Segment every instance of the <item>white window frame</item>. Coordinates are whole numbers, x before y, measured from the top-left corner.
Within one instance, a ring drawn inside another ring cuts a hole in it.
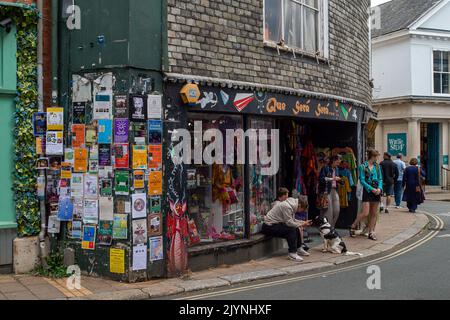
[[[448,73],[450,77],[450,69],[449,72],[436,72],[434,69],[434,53],[437,52],[449,52],[450,54],[450,49],[446,48],[434,48],[432,49],[431,60],[431,75],[432,93],[431,91],[432,96],[443,97],[450,97],[450,92],[448,93],[437,93],[435,92],[435,88],[434,77],[435,73],[443,73],[447,74]],[[449,63],[450,65],[450,60]],[[441,85],[442,87],[442,82]]]
[[[318,50],[320,53],[319,57],[329,59],[329,0],[319,0],[318,9],[309,6],[305,3],[303,3],[298,0],[289,0],[296,3],[301,4],[302,19],[302,23],[305,24],[305,15],[304,6],[318,11],[318,18],[317,35],[317,40]],[[277,45],[277,43],[273,40],[265,39],[265,12],[266,0],[263,0],[263,42],[272,46]],[[280,0],[281,2],[281,14],[282,24],[281,30],[282,38],[285,39],[284,14],[284,0]],[[287,47],[303,54],[315,56],[315,52],[306,51],[302,48],[292,47],[287,43],[286,44]],[[304,26],[303,24],[302,29],[301,37],[302,45],[304,45]]]

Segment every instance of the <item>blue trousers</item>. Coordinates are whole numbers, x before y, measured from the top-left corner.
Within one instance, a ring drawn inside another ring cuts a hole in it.
[[[394,186],[395,202],[397,207],[401,205],[403,194],[404,189],[403,191],[402,181],[396,181]]]

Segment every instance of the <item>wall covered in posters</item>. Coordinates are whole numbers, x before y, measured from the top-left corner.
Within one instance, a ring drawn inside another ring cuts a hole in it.
[[[73,76],[72,103],[65,116],[61,117],[60,110],[52,110],[50,123],[47,115],[47,135],[54,137],[55,145],[46,156],[58,157],[59,165],[55,162],[52,178],[48,180],[47,187],[48,205],[52,219],[59,222],[61,227],[53,230],[60,240],[76,251],[76,258],[82,270],[125,281],[138,281],[164,275],[164,255],[150,261],[147,220],[153,212],[149,205],[155,194],[155,186],[149,184],[149,177],[161,173],[162,159],[149,154],[149,150],[162,150],[162,140],[152,144],[154,148],[148,148],[148,137],[147,122],[156,121],[162,125],[160,112],[151,112],[153,118],[147,118],[147,94],[135,95],[118,91],[116,87],[116,76],[112,73]],[[156,233],[151,236],[162,236],[162,228]],[[67,133],[67,139],[58,140],[59,135],[63,136]],[[147,166],[149,157],[152,162],[152,169]],[[152,96],[158,96],[156,92],[152,91]],[[130,108],[129,103],[138,104]],[[162,190],[155,195],[162,196]],[[48,166],[53,166],[50,158]],[[61,119],[67,119],[65,124]],[[42,116],[35,118],[42,120]]]

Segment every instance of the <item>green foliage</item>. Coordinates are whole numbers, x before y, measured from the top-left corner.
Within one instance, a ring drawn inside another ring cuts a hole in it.
[[[32,5],[26,9],[6,6],[0,6],[0,18],[9,17],[13,20],[17,28],[17,89],[15,117],[15,127],[14,131],[15,143],[14,157],[15,169],[13,173],[13,187],[15,195],[15,204],[18,227],[18,235],[22,237],[37,235],[40,231],[40,224],[39,203],[36,194],[37,174],[35,163],[37,158],[35,150],[35,140],[33,133],[32,114],[37,111],[38,92],[37,77],[37,26],[39,14]]]
[[[66,273],[68,267],[64,265],[63,260],[64,259],[63,254],[59,252],[56,252],[45,258],[48,267],[40,266],[36,267],[32,274],[36,276],[41,276],[55,278],[65,278],[71,275]]]

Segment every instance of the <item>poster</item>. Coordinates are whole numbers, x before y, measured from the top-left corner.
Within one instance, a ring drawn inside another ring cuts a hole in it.
[[[36,154],[39,155],[45,155],[45,145],[46,139],[44,134],[44,137],[40,136],[36,137]]]
[[[113,171],[112,166],[105,166],[103,167],[99,167],[99,178],[105,178],[112,179],[113,175]]]
[[[140,218],[146,218],[147,216],[147,212],[146,208],[147,198],[146,194],[133,194],[132,197],[132,217],[133,219]]]
[[[73,218],[73,204],[70,198],[66,197],[61,197],[59,200],[58,220],[61,221],[71,221]]]
[[[140,122],[145,122],[147,118],[147,100],[145,96],[139,95],[132,95],[129,100],[130,106],[130,119],[131,121]]]
[[[70,179],[60,179],[59,182],[58,186],[58,190],[59,198],[70,198],[71,194],[70,189]]]
[[[46,136],[46,154],[49,155],[62,155],[64,154],[63,141],[63,132],[61,131],[47,131]]]
[[[147,244],[147,219],[141,219],[137,220],[133,220],[132,223],[133,241],[133,245],[136,245]]]
[[[73,167],[74,163],[74,152],[72,148],[65,148],[64,153],[64,162],[70,163]]]
[[[34,136],[45,136],[47,129],[47,113],[43,112],[37,112],[33,114],[33,130]]]
[[[153,171],[149,173],[148,190],[148,192],[150,196],[155,195],[162,195],[162,171]]]
[[[128,143],[129,139],[129,120],[127,119],[114,119],[114,143]]]
[[[121,199],[118,199],[117,197],[115,198],[114,199],[114,212],[118,214],[124,214],[128,212],[125,212],[125,200]]]
[[[47,108],[47,130],[50,131],[63,131],[64,129],[64,112],[63,108]]]
[[[146,145],[146,138],[147,132],[146,128],[146,124],[145,122],[143,123],[133,123],[132,127],[133,129],[134,144],[139,145]]]
[[[58,219],[57,215],[50,215],[48,219],[48,225],[47,232],[50,234],[59,234],[60,232],[60,222]]]
[[[71,224],[71,228],[70,237],[73,239],[81,239],[82,237],[82,221],[78,220],[73,220]]]
[[[50,158],[49,156],[49,161],[50,169],[53,170],[57,171],[61,170],[62,158],[61,156],[51,156]]]
[[[84,199],[81,197],[73,197],[73,204],[74,208],[73,213],[73,220],[82,220],[84,213]]]
[[[98,224],[98,200],[84,199],[84,205],[83,222],[86,224]]]
[[[72,119],[73,124],[86,124],[86,102],[75,102],[74,104],[73,102],[72,114],[73,118]]]
[[[153,213],[148,216],[148,224],[147,222],[148,228],[148,235],[151,236],[158,236],[162,235],[162,214],[160,213]]]
[[[108,91],[104,91],[95,95],[93,109],[94,119],[98,120],[103,119],[111,119],[112,117],[112,92]]]
[[[36,168],[41,169],[48,169],[50,166],[49,158],[45,158],[45,157],[43,158],[39,158],[36,162]]]
[[[111,166],[112,163],[111,158],[111,145],[109,144],[100,144],[98,149],[99,151],[99,166],[105,167],[110,166]]]
[[[86,174],[84,178],[84,197],[90,199],[97,199],[98,197],[98,175],[92,174]]]
[[[162,115],[162,96],[160,95],[148,95],[147,103],[148,115],[148,119],[161,119]]]
[[[162,145],[149,145],[148,148],[148,168],[151,169],[161,169],[162,167]]]
[[[122,249],[111,248],[110,251],[110,271],[111,273],[120,274],[124,274],[125,272],[125,251],[126,250]]]
[[[104,221],[100,220],[99,224],[98,235],[98,244],[102,246],[109,246],[112,244],[113,228],[113,221]]]
[[[149,120],[148,123],[148,143],[151,144],[162,144],[162,121],[160,120]]]
[[[150,260],[151,262],[161,260],[163,259],[163,237],[161,236],[159,237],[154,237],[149,239],[150,255]]]
[[[147,169],[147,150],[146,146],[140,145],[133,145],[132,162],[132,167],[134,170],[141,169]]]
[[[114,167],[117,169],[128,169],[129,167],[129,145],[127,144],[115,144],[113,148],[114,148],[114,153],[113,151],[114,157]]]
[[[112,120],[106,119],[102,119],[98,121],[98,143],[101,144],[111,144],[112,142]]]
[[[72,175],[72,166],[71,164],[67,162],[63,162],[61,165],[61,179],[71,179]]]
[[[84,195],[84,175],[80,173],[73,173],[71,179],[71,196],[74,197],[83,197]]]
[[[112,179],[110,178],[100,178],[100,185],[99,183],[100,191],[100,196],[103,197],[112,197]]]
[[[115,194],[118,195],[129,195],[129,172],[127,171],[116,171],[115,174]]]
[[[88,170],[90,174],[94,174],[98,173],[99,168],[99,164],[97,159],[89,159],[89,170]]]
[[[140,189],[144,189],[145,187],[145,172],[142,170],[135,170],[133,174],[133,186],[135,190]]]
[[[100,220],[105,221],[113,221],[113,198],[111,197],[100,197],[99,204],[100,211],[99,218]]]
[[[85,226],[83,227],[82,242],[82,249],[91,250],[95,250],[96,226]]]
[[[73,124],[72,127],[72,146],[73,148],[77,148],[84,147],[85,143],[85,125],[83,124]]]
[[[142,270],[146,270],[147,268],[147,246],[145,245],[139,245],[137,246],[133,246],[133,259],[132,270],[135,271]]]
[[[98,160],[99,158],[99,147],[96,143],[95,145],[92,145],[89,149],[89,157],[90,159],[94,159]]]
[[[84,173],[87,172],[88,166],[88,150],[85,148],[74,148],[73,152],[74,156],[74,172],[80,173]]]
[[[197,186],[197,173],[196,169],[187,169],[187,188],[190,189],[195,189]]]
[[[113,231],[113,239],[119,239],[126,240],[128,237],[128,215],[126,214],[114,214]]]
[[[96,143],[97,143],[97,125],[95,124],[91,125],[87,125],[86,128],[86,136],[85,141],[86,139],[86,145],[92,145]]]
[[[150,199],[150,212],[153,213],[160,213],[161,211],[161,197],[159,196],[152,196]]]
[[[118,95],[114,97],[115,103],[115,110],[114,114],[116,118],[129,118],[129,113],[127,100],[127,96],[125,95]]]

